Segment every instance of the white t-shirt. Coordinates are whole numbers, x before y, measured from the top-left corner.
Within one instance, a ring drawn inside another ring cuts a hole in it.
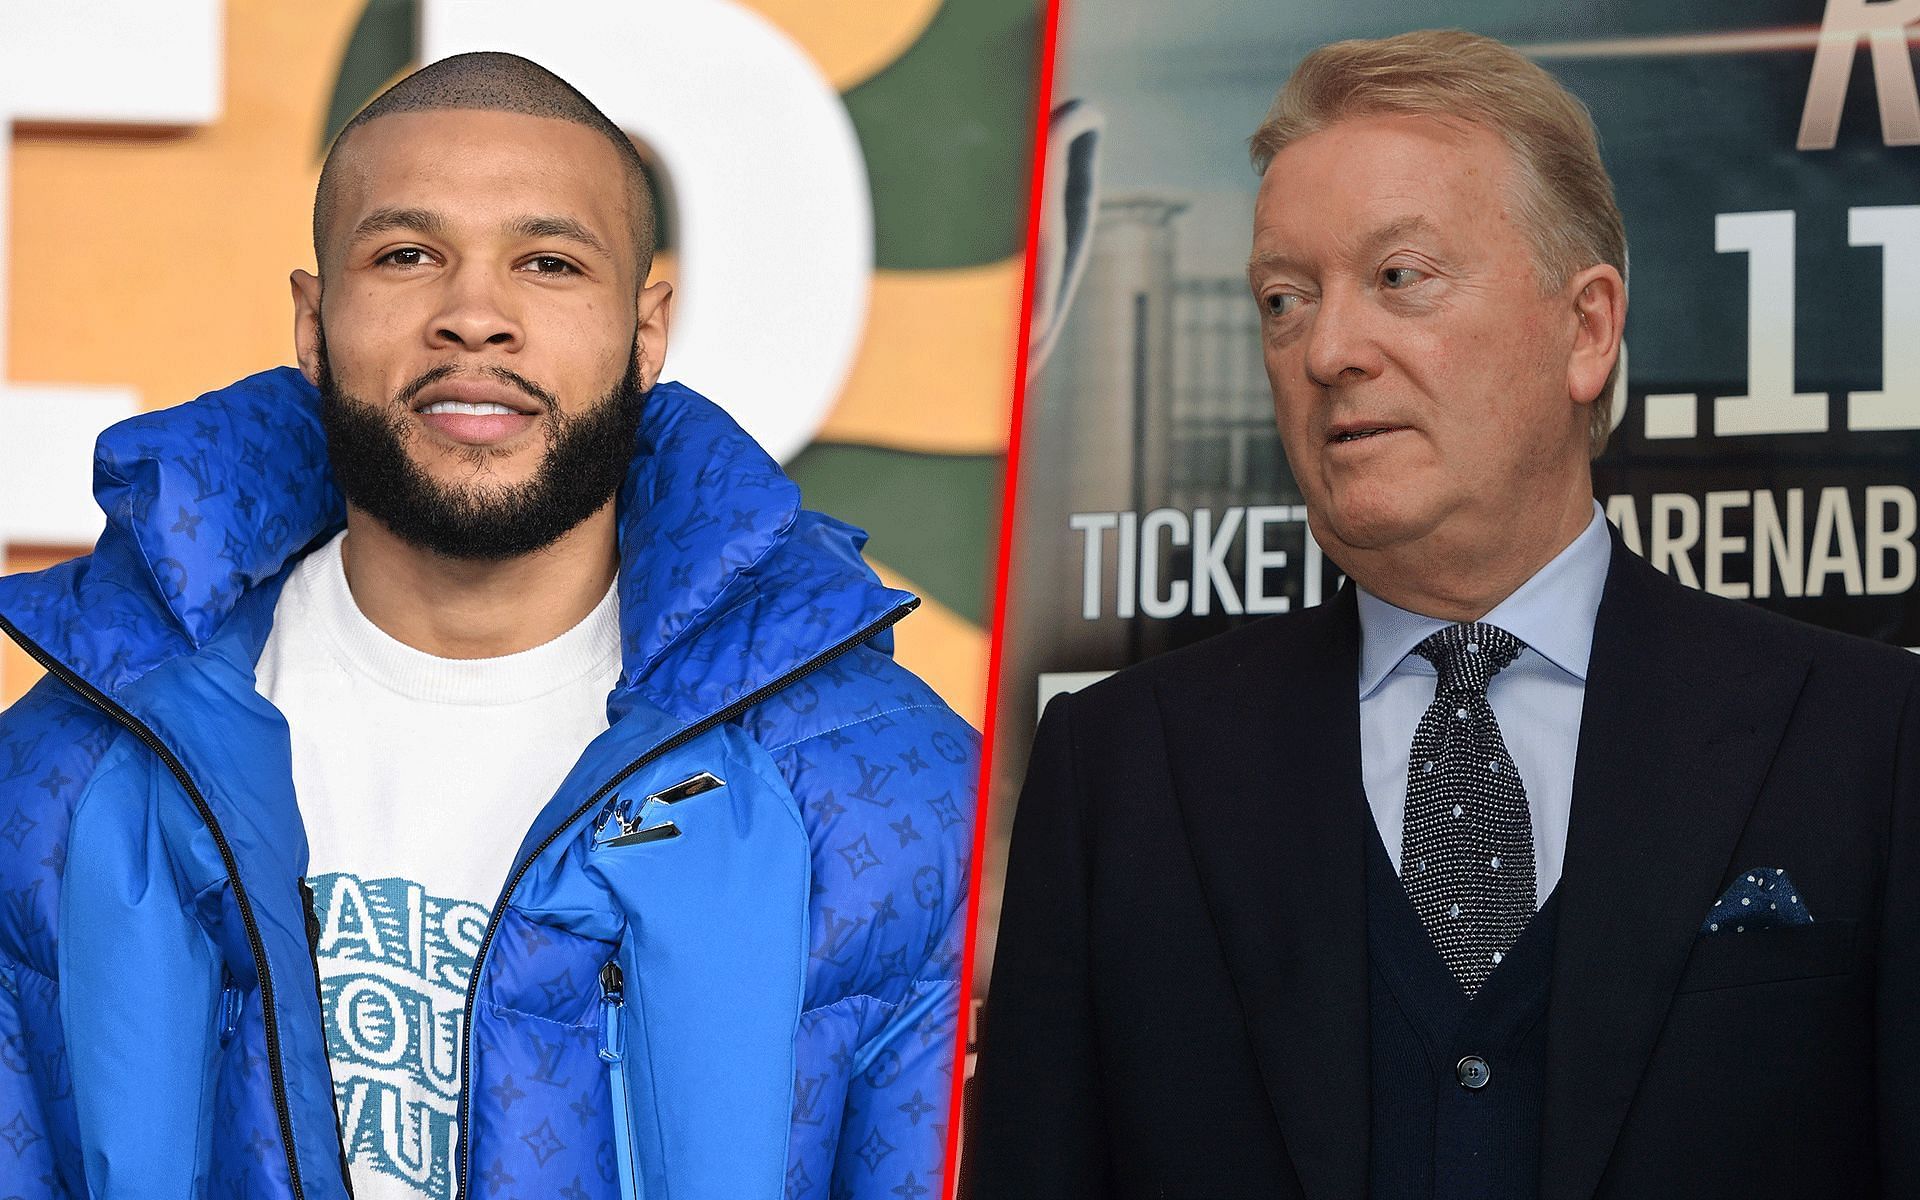
[[[394,640],[361,614],[349,590],[340,555],[344,532],[297,566],[276,606],[274,626],[258,665],[259,691],[285,714],[291,729],[293,779],[310,846],[309,879],[322,929],[319,950],[323,1019],[353,1184],[359,1200],[443,1200],[451,1196],[463,1007],[473,956],[522,835],[583,750],[608,725],[604,704],[620,673],[617,601],[613,589],[580,624],[542,646],[496,659],[464,660],[437,658]]]

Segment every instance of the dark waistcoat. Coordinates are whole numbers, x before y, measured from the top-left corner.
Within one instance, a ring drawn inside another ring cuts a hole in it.
[[[1370,1200],[1531,1200],[1536,1196],[1544,1084],[1546,1011],[1557,895],[1550,897],[1478,993],[1470,1001],[1444,965],[1408,899],[1376,830],[1371,832],[1367,867],[1371,1107]]]

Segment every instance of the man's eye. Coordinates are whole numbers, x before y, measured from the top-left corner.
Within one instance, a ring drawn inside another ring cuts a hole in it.
[[[1381,273],[1381,280],[1389,290],[1398,290],[1410,286],[1423,277],[1423,273],[1411,267],[1387,267]]]
[[[560,257],[543,255],[530,259],[528,265],[534,268],[536,273],[555,274],[577,273],[577,268],[571,263]]]
[[[388,252],[375,261],[379,263],[389,263],[399,266],[408,267],[420,265],[423,260],[424,251],[416,247],[401,247]]]
[[[1290,293],[1272,293],[1262,298],[1262,306],[1267,315],[1276,317],[1288,315],[1298,307],[1300,297]]]

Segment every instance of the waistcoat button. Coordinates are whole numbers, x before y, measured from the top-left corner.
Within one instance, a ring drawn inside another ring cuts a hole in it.
[[[1490,1081],[1490,1067],[1486,1060],[1476,1055],[1469,1055],[1460,1059],[1456,1066],[1456,1078],[1461,1087],[1471,1090],[1478,1090],[1485,1087]]]

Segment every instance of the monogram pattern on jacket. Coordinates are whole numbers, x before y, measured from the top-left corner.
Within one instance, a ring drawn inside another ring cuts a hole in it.
[[[652,393],[638,455],[621,495],[623,683],[610,702],[611,716],[643,701],[688,724],[752,696],[731,722],[767,755],[798,805],[812,862],[803,1002],[797,1013],[784,1196],[886,1198],[937,1193],[960,996],[957,978],[978,751],[977,735],[889,655],[890,635],[874,631],[905,597],[881,587],[857,558],[863,534],[799,508],[795,488],[721,411],[675,384]],[[37,574],[0,579],[0,617],[86,685],[116,700],[163,665],[256,653],[267,631],[275,585],[288,564],[344,518],[327,470],[313,391],[284,369],[109,430],[96,453],[96,488],[109,524],[93,555]],[[0,718],[0,1195],[84,1196],[84,1142],[59,1006],[61,893],[76,806],[143,796],[184,803],[159,758],[64,682],[49,676]],[[598,1198],[616,1194],[594,961],[547,963],[564,945],[512,911],[503,916],[486,970],[508,985],[548,983],[535,1011],[508,1013],[475,1033],[474,1144],[468,1196]],[[210,1101],[206,1154],[212,1196],[283,1197],[292,1194],[258,986],[239,980],[233,1012],[181,1011],[182,1029],[222,1027],[208,1095],[169,1102]],[[280,1022],[282,1065],[320,1058],[316,998],[311,1024]],[[341,1195],[337,1179],[313,1178],[308,1143],[331,1132],[299,1126],[305,1195]],[[255,907],[298,922],[290,894],[256,887]],[[289,995],[314,983],[280,964],[274,980]]]

